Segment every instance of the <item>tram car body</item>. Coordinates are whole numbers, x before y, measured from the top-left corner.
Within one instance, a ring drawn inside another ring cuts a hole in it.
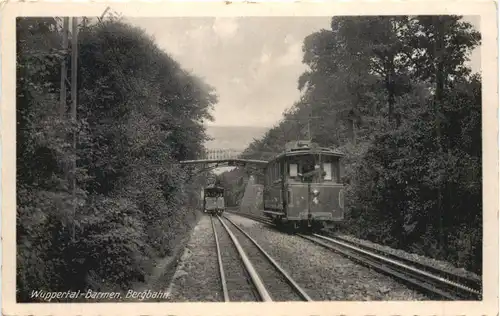
[[[223,187],[211,185],[204,189],[203,196],[203,208],[204,212],[213,215],[220,215],[224,212],[225,208],[224,189]]]
[[[263,194],[264,206],[263,214],[273,220],[278,226],[287,228],[294,231],[303,229],[310,230],[318,230],[324,228],[334,228],[336,223],[344,221],[344,186],[340,183],[341,167],[340,161],[343,155],[329,148],[322,148],[308,141],[288,142],[284,152],[278,155],[266,165],[264,175],[264,190]]]

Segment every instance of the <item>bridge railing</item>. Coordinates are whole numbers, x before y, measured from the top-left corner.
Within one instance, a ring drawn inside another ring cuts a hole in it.
[[[208,149],[210,150],[206,150],[205,154],[200,158],[203,159],[208,159],[212,160],[221,159],[235,159],[239,157],[239,156],[242,152],[241,150],[231,149]]]
[[[199,164],[219,164],[221,165],[226,164],[229,166],[252,166],[256,165],[260,168],[268,163],[271,158],[276,154],[266,153],[248,154],[242,155],[242,150],[232,149],[208,149],[201,155],[195,159],[179,161],[182,165]]]

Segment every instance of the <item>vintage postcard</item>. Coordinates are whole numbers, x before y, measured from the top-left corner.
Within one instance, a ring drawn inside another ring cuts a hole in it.
[[[1,33],[2,313],[6,315],[498,315],[498,32],[496,3],[489,1],[381,1],[287,2],[9,2],[2,5]]]

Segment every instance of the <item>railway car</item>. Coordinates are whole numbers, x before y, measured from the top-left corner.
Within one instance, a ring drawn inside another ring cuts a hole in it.
[[[225,208],[224,188],[219,186],[214,185],[210,185],[204,189],[203,196],[203,208],[204,212],[213,215],[220,215],[224,212]]]
[[[328,227],[335,227],[336,223],[342,222],[344,218],[344,190],[340,180],[341,166],[340,162],[343,155],[329,148],[323,148],[309,141],[287,142],[284,152],[274,157],[264,168],[264,189],[263,196],[264,208],[263,213],[281,227],[295,231],[300,230],[313,231]]]

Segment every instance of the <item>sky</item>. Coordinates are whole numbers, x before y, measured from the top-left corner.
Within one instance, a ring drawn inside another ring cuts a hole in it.
[[[305,37],[319,30],[329,28],[331,17],[218,17],[148,18],[128,18],[129,22],[144,29],[147,33],[155,38],[157,44],[179,62],[183,68],[202,78],[215,88],[219,100],[213,113],[215,120],[211,125],[230,126],[257,126],[270,127],[279,121],[284,110],[292,106],[301,96],[297,86],[298,77],[308,68],[302,63],[302,44]],[[471,55],[471,66],[474,72],[480,70],[480,52],[477,48]],[[464,17],[479,31],[479,18],[475,17]]]

